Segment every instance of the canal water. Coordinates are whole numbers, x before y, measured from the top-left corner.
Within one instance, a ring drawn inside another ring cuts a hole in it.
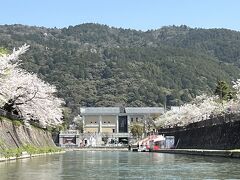
[[[16,161],[0,163],[0,180],[76,180],[82,179],[86,180],[91,179],[152,179],[240,179],[240,159],[206,157],[187,155],[166,154],[142,152],[143,153],[133,152],[107,151],[73,151],[60,154],[37,157],[30,159],[25,159]]]

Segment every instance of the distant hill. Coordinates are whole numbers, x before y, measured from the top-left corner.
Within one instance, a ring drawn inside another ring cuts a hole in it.
[[[0,47],[6,48],[10,50],[14,47],[18,47],[24,43],[30,44],[31,48],[25,56],[22,66],[26,69],[37,73],[43,78],[49,82],[56,85],[59,91],[59,96],[63,97],[67,102],[67,106],[73,109],[80,105],[85,106],[162,106],[166,100],[167,105],[178,105],[191,100],[194,96],[203,92],[213,92],[216,83],[218,79],[226,80],[229,84],[232,80],[239,78],[240,70],[240,32],[224,29],[193,29],[186,26],[169,26],[158,29],[145,32],[127,29],[115,28],[104,25],[94,24],[83,24],[62,29],[52,28],[36,27],[20,25],[4,25],[0,26]]]

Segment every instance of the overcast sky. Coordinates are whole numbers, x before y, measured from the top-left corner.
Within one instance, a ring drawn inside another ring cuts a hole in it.
[[[183,24],[191,27],[212,28],[226,28],[236,30],[240,30],[240,0],[1,0],[0,19],[0,24],[19,24],[52,27],[58,27],[58,28],[85,23],[96,23],[105,24],[110,26],[143,30],[154,29],[170,25],[181,25]]]

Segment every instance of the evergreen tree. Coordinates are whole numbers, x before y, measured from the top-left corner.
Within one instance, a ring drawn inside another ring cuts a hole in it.
[[[224,81],[219,80],[217,83],[217,84],[214,94],[219,96],[220,100],[223,101],[223,100],[227,101],[233,98],[233,95],[231,90],[228,84]]]

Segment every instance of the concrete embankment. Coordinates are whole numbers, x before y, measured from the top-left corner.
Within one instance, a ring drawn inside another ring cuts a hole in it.
[[[159,150],[152,150],[151,152],[163,153],[180,154],[193,155],[210,156],[226,157],[235,158],[240,158],[240,149],[238,150],[215,150],[197,149],[163,149]]]
[[[65,151],[62,151],[58,152],[44,153],[36,154],[29,155],[31,154],[25,154],[18,157],[10,157],[6,158],[4,157],[0,157],[0,162],[10,161],[22,159],[31,158],[41,156],[43,156],[55,154],[60,154],[65,153]]]
[[[70,151],[128,151],[128,148],[126,147],[87,147],[85,148],[75,148],[69,149],[71,148],[67,149],[67,148],[63,150]]]

